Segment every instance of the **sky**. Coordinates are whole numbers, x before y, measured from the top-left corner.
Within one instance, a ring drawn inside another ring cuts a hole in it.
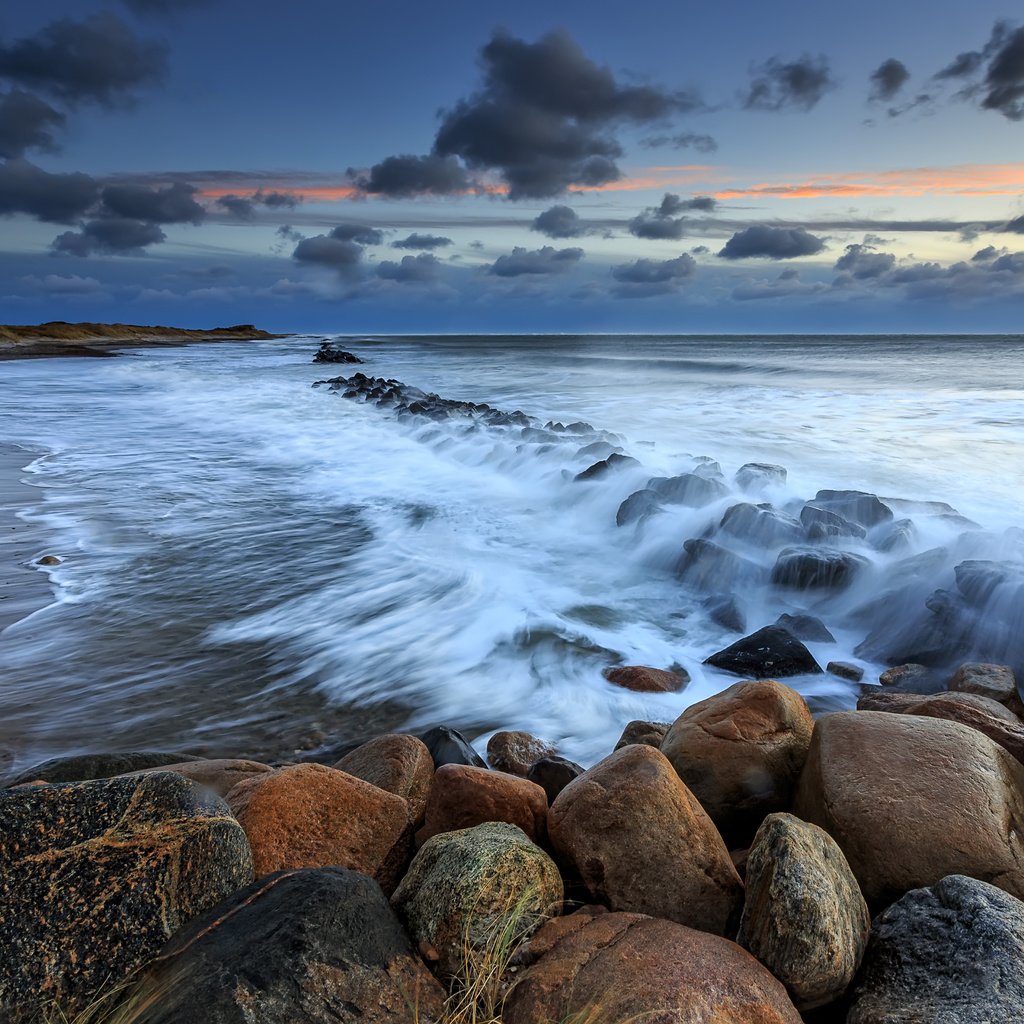
[[[338,4],[336,0],[301,0],[291,5],[204,0],[41,0],[0,9],[0,321],[91,320],[201,327],[247,323],[278,331],[365,333],[667,332],[672,333],[1019,333],[1024,309],[1024,18],[1006,2],[888,1],[853,5],[655,0],[567,2]]]

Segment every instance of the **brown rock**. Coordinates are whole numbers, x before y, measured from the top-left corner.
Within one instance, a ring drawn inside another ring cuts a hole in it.
[[[680,777],[699,800],[725,838],[731,845],[748,845],[766,813],[787,809],[805,758],[814,722],[804,700],[796,691],[773,680],[739,682],[720,693],[688,708],[671,727],[661,747]]]
[[[871,687],[862,692],[857,701],[857,710],[884,711],[895,713],[904,713],[906,709],[918,703],[921,695],[910,693],[895,692],[876,687]]]
[[[429,750],[419,738],[405,734],[387,734],[375,738],[352,751],[335,764],[335,768],[406,800],[414,824],[421,824],[433,780],[434,764]]]
[[[959,723],[901,714],[856,711],[832,713],[818,720],[794,802],[794,814],[827,830],[841,847],[870,905],[885,906],[911,889],[931,885],[948,874],[964,874],[987,881],[1020,898],[1024,893],[1024,768],[991,739]]]
[[[407,801],[338,770],[314,763],[290,766],[235,785],[225,799],[250,840],[257,877],[279,870],[333,866],[348,868],[377,879],[386,893],[393,889],[410,856],[411,825]]]
[[[732,931],[742,899],[742,884],[723,841],[700,804],[675,773],[669,761],[656,748],[632,744],[610,755],[568,786],[555,801],[549,813],[549,835],[560,856],[577,872],[595,899],[615,909],[645,913],[718,934]]]
[[[625,746],[636,744],[648,745],[659,749],[670,727],[670,723],[657,723],[638,720],[634,720],[627,724],[614,749],[618,750]]]
[[[229,759],[209,759],[172,764],[141,772],[126,773],[130,775],[146,774],[150,771],[173,772],[202,785],[223,797],[238,783],[267,774],[273,771],[270,766],[249,760]]]
[[[831,674],[852,682],[859,682],[863,679],[864,671],[861,667],[847,662],[835,661],[829,661],[826,666],[826,671]]]
[[[60,565],[64,561],[60,557],[52,555],[45,555],[36,560],[36,564],[45,567],[50,567]]]
[[[534,783],[508,774],[465,765],[447,764],[437,769],[426,809],[424,826],[417,834],[417,843],[421,845],[434,835],[471,827],[488,822],[507,822],[518,826],[534,842],[543,842],[546,834],[547,797],[543,789]]]
[[[912,686],[915,680],[919,680],[927,674],[927,667],[916,663],[909,663],[891,667],[880,674],[878,683],[883,686],[898,686],[903,687]]]
[[[573,1020],[614,1024],[633,1020],[657,1024],[800,1024],[800,1018],[781,984],[749,954],[730,941],[668,921],[631,913],[593,914],[589,912],[548,923],[536,934],[525,954],[543,953],[524,973],[506,1001],[503,1016],[504,1024],[533,1024]]]
[[[556,756],[557,752],[554,748],[526,732],[518,731],[504,731],[493,734],[487,745],[487,758],[493,769],[525,778],[533,764],[544,758]]]
[[[982,663],[969,663],[961,666],[954,675],[949,684],[950,691],[980,694],[1005,705],[1018,699],[1015,675],[1009,666]]]
[[[689,675],[683,670],[669,671],[643,666],[621,666],[607,669],[604,674],[609,681],[623,688],[638,692],[679,692],[689,681]]]

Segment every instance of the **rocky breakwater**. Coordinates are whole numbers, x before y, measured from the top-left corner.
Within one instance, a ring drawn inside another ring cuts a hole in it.
[[[559,756],[556,746],[522,732],[498,734],[488,744],[490,768],[466,738],[450,727],[373,738],[335,764],[262,764],[143,753],[59,759],[18,774],[0,794],[0,1017],[13,1023],[70,1020],[90,1006],[121,1024],[457,1023],[475,1019],[520,1024],[621,1024],[638,1019],[678,1024],[890,1024],[894,1021],[981,1022],[1018,1020],[1024,989],[1024,766],[986,728],[1024,729],[1007,706],[973,691],[893,703],[886,709],[811,715],[799,694],[776,680],[745,680],[687,710],[669,727],[630,722],[617,748],[587,770]],[[1014,699],[1005,666],[965,666],[951,681]],[[917,703],[962,698],[963,718],[922,713]],[[130,773],[88,780],[116,768]]]

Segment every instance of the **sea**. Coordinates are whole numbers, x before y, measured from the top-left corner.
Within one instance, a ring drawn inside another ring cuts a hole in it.
[[[300,335],[279,340],[126,350],[116,358],[61,358],[0,362],[0,438],[23,449],[26,505],[18,513],[39,541],[32,559],[53,554],[40,607],[0,631],[0,743],[19,766],[64,753],[147,749],[276,759],[329,758],[382,731],[455,726],[482,750],[496,729],[525,729],[585,765],[609,753],[629,720],[667,721],[739,679],[704,660],[783,615],[814,615],[834,639],[804,641],[819,664],[852,663],[870,686],[889,664],[918,659],[938,686],[960,659],[1024,663],[1024,337],[936,336],[529,336],[399,337]],[[450,414],[428,415],[321,382],[359,372],[451,401]],[[604,673],[620,664],[675,669],[690,677],[679,693],[635,693],[611,683]],[[854,706],[860,686],[826,671],[788,678],[817,711]],[[316,364],[312,356],[325,338],[360,357],[364,365]],[[810,557],[787,575],[777,565],[795,554]],[[701,480],[696,496],[671,482]]]

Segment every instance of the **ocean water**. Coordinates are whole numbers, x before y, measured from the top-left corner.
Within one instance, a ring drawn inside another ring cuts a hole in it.
[[[586,764],[606,754],[630,718],[670,721],[685,707],[737,681],[702,661],[742,636],[711,618],[706,601],[732,596],[750,633],[784,613],[814,613],[837,641],[807,643],[818,661],[853,661],[871,682],[895,656],[919,654],[939,678],[956,656],[1024,663],[1024,339],[938,337],[585,337],[336,339],[366,362],[360,367],[311,363],[319,338],[130,351],[115,359],[54,359],[0,363],[0,436],[40,454],[21,474],[39,497],[23,511],[63,564],[49,572],[54,602],[0,632],[0,743],[22,764],[57,753],[145,747],[270,757],[336,749],[385,729],[454,724],[483,744],[496,728],[526,728]],[[358,371],[443,396],[528,416],[529,426],[460,413],[438,420],[351,398],[313,382]],[[865,491],[880,496],[892,516],[855,536],[792,539],[802,508],[820,489]],[[693,473],[714,483],[704,505],[660,502],[641,518],[617,526],[619,505],[651,480]],[[850,556],[856,572],[837,586],[803,586],[771,576],[778,557],[792,548]],[[649,695],[621,691],[602,675],[616,663],[683,667],[692,679],[681,693]],[[855,689],[832,675],[792,679],[817,708],[853,706]],[[786,539],[760,527],[722,526],[723,515],[737,503],[770,505]],[[739,487],[734,474],[746,462],[782,466],[787,478]],[[588,481],[574,477],[613,449],[637,460]]]

